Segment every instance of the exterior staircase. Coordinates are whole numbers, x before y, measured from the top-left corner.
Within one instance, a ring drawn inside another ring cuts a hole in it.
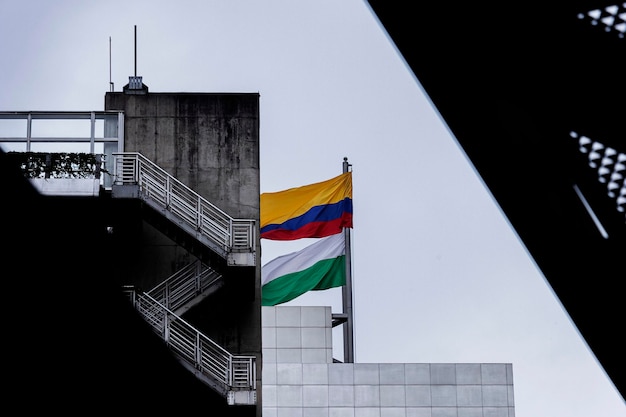
[[[185,232],[188,236],[225,260],[228,266],[256,266],[256,225],[253,219],[234,219],[138,152],[127,153],[114,153],[114,169],[112,191],[112,198],[138,198],[155,211]]]
[[[184,320],[181,316],[191,308],[218,290],[224,283],[224,275],[208,266],[200,258],[181,269],[148,291],[140,291],[131,286],[124,287],[133,306],[156,334],[160,336],[180,363],[201,381],[225,397],[229,405],[256,405],[256,358],[252,356],[233,355]],[[139,153],[115,153],[111,198],[138,198],[151,209],[152,220],[160,225],[159,229],[187,248],[199,245],[230,267],[256,267],[256,225],[254,220],[232,218],[198,194]],[[180,230],[186,236],[183,243],[180,239]]]
[[[124,287],[131,303],[156,334],[161,337],[179,362],[200,380],[226,398],[229,405],[256,405],[256,358],[252,356],[232,355],[184,320],[180,315],[219,288],[223,283],[223,277],[199,261],[195,261],[183,268],[149,291],[145,292],[138,291],[132,286]]]

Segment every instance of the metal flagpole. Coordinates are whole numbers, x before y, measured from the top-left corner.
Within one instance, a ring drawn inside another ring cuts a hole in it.
[[[350,242],[350,228],[344,228],[345,244],[345,257],[346,279],[346,284],[342,287],[343,313],[346,317],[346,321],[343,325],[344,357],[344,363],[354,363],[354,340],[353,317],[353,310],[352,303],[353,299],[352,288],[351,247]],[[348,162],[348,158],[344,156],[343,167],[343,173],[348,173],[351,166]]]

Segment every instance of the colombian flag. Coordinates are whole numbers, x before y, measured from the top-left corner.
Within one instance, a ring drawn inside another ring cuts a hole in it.
[[[352,172],[346,172],[338,176],[325,181],[272,193],[262,193],[260,197],[260,237],[270,240],[294,240],[304,238],[317,238],[324,237],[339,233],[345,228],[352,228]]]

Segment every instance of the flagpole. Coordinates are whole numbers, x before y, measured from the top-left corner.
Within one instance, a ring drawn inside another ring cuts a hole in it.
[[[354,340],[353,317],[353,308],[352,304],[353,300],[352,287],[351,249],[350,232],[350,228],[344,228],[345,246],[345,257],[346,279],[346,283],[342,288],[343,312],[346,317],[346,321],[343,325],[344,353],[344,363],[354,363]],[[348,162],[348,158],[344,156],[343,165],[343,173],[348,173],[351,166]]]

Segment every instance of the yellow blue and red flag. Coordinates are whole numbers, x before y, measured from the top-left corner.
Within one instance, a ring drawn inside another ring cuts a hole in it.
[[[260,237],[269,240],[294,240],[304,238],[320,238],[339,233],[345,228],[352,228],[352,172],[347,172],[325,181],[271,193],[262,193],[260,197]]]

